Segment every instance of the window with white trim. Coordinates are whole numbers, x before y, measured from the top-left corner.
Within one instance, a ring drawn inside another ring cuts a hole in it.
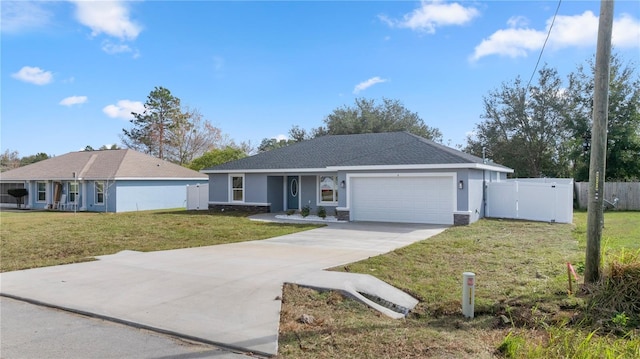
[[[79,190],[79,186],[77,182],[69,182],[68,185],[68,190],[69,188],[68,195],[68,202],[73,203],[77,203],[78,196]]]
[[[95,184],[95,204],[104,204],[104,182],[100,181],[96,181]]]
[[[336,204],[338,201],[338,185],[337,176],[318,176],[318,187],[319,191],[318,193],[319,203],[324,204]]]
[[[46,182],[37,182],[37,202],[46,202]]]
[[[231,187],[231,202],[244,202],[244,175],[230,175]]]

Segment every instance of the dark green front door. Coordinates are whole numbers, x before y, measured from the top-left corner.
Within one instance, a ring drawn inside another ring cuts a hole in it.
[[[300,189],[298,176],[287,176],[287,209],[299,209],[299,193]]]

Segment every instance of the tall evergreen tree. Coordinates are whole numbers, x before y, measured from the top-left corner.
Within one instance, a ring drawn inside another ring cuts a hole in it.
[[[186,120],[184,115],[181,111],[180,99],[172,95],[170,91],[163,87],[155,87],[148,96],[144,106],[146,110],[142,113],[131,113],[135,117],[130,121],[134,127],[130,130],[123,129],[123,136],[122,140],[127,147],[139,150],[164,160],[166,148],[169,143],[169,132],[173,129],[183,124]]]

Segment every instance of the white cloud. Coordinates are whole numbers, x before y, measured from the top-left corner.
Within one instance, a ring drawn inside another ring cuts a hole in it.
[[[522,16],[513,16],[507,20],[507,25],[510,27],[523,27],[528,26],[529,22],[529,21],[526,17]]]
[[[531,52],[541,50],[553,19],[547,19],[545,30],[537,30],[529,28],[518,18],[512,18],[507,22],[510,28],[498,30],[476,46],[474,52],[470,57],[470,61],[476,61],[484,56],[497,55],[512,57],[527,57]],[[570,16],[557,16],[548,41],[548,48],[557,50],[572,47],[587,47],[596,45],[598,28],[598,18],[592,11],[586,11],[582,14]],[[613,24],[612,45],[620,48],[625,47],[629,48],[640,47],[640,21],[627,14],[622,14]]]
[[[618,20],[614,21],[613,27],[612,40],[613,45],[620,48],[636,48],[640,47],[640,19],[635,19],[630,15],[626,14],[622,14]]]
[[[586,46],[595,45],[597,40],[598,24],[598,17],[590,11],[585,11],[583,14],[571,16],[557,16],[555,23],[549,38],[549,44],[555,48],[561,48],[575,46]],[[548,19],[546,27],[544,31],[545,37],[548,30],[551,25],[552,19]]]
[[[103,108],[103,112],[108,116],[112,118],[116,118],[129,119],[133,118],[132,112],[138,113],[142,113],[145,111],[144,104],[138,101],[120,100],[115,105],[113,104],[107,106]]]
[[[129,3],[121,1],[93,1],[73,0],[76,6],[76,18],[79,22],[92,29],[92,36],[96,36],[102,33],[123,40],[135,40],[142,30],[142,27],[130,19],[129,8]]]
[[[426,1],[423,0],[419,8],[410,13],[403,16],[402,20],[397,20],[391,19],[384,15],[380,15],[379,19],[391,27],[409,28],[413,30],[434,33],[438,27],[457,25],[463,25],[469,22],[474,18],[481,14],[476,8],[463,6],[458,3],[446,3],[440,0]]]
[[[45,71],[37,67],[24,66],[16,73],[12,74],[12,77],[22,81],[38,85],[44,85],[50,83],[53,79],[53,74],[49,71]]]
[[[531,29],[512,29],[498,30],[487,39],[484,39],[475,49],[474,53],[471,58],[472,61],[476,61],[482,57],[495,54],[511,57],[526,57],[529,51],[539,49],[542,45],[546,36],[544,33]]]
[[[283,134],[279,134],[274,137],[277,141],[286,140],[284,141],[288,140],[288,136]]]
[[[131,47],[125,44],[115,44],[109,41],[105,41],[102,45],[102,50],[107,53],[110,54],[116,54],[121,53],[132,52],[132,51]]]
[[[0,14],[1,32],[15,33],[43,27],[49,24],[52,16],[52,13],[45,9],[45,3],[32,1],[3,1],[0,2]]]
[[[139,51],[130,47],[129,45],[122,43],[116,44],[108,40],[104,40],[102,44],[102,50],[106,53],[112,55],[123,53],[132,53],[132,56],[134,59],[139,57],[140,55]]]
[[[59,104],[65,106],[71,106],[79,104],[86,103],[88,99],[87,96],[71,96],[61,100]]]
[[[378,83],[383,83],[388,81],[387,79],[383,79],[377,76],[372,78],[371,78],[356,85],[353,91],[354,94],[357,94],[362,91]]]

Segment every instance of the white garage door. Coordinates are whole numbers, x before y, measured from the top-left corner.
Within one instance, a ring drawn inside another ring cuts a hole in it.
[[[395,177],[352,177],[350,182],[351,192],[351,220],[358,221],[402,222],[409,223],[453,224],[454,198],[455,190],[452,176],[407,177]]]

